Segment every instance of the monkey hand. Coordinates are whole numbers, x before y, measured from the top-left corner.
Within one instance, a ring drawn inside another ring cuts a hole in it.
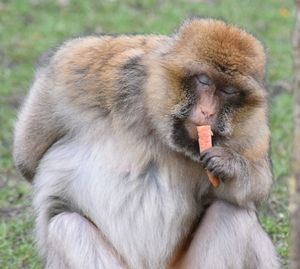
[[[230,149],[218,146],[215,146],[200,153],[200,160],[203,167],[209,171],[215,176],[224,182],[236,178],[236,172],[241,171],[244,161],[242,156]]]

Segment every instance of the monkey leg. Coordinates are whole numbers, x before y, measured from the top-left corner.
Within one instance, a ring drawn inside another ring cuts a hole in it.
[[[275,269],[279,268],[279,264],[274,247],[270,239],[261,226],[254,211],[243,209],[222,201],[217,201],[208,208],[206,213],[197,230],[189,248],[185,255],[177,265],[176,269],[209,269],[213,268],[222,269]]]
[[[46,269],[80,269],[84,268],[95,269],[125,269],[125,267],[116,253],[108,244],[99,230],[87,219],[76,213],[69,213],[65,212],[55,216],[51,220],[48,227],[47,246],[47,254]]]

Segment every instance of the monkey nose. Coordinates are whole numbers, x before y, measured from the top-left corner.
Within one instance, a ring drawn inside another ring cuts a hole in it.
[[[214,114],[214,113],[211,109],[207,108],[202,108],[200,109],[203,116],[206,120],[211,120],[213,118]]]
[[[214,111],[213,113],[212,109],[205,109],[207,108],[200,106],[196,106],[192,111],[189,117],[189,121],[194,124],[198,126],[210,124],[208,125],[211,125],[214,117]]]

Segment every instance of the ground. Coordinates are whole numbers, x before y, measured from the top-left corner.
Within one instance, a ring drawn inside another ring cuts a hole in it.
[[[164,1],[144,0],[140,1],[136,0],[117,1],[113,0],[52,0],[0,0],[0,160],[0,269],[27,268],[41,268],[41,264],[36,254],[33,237],[33,220],[31,208],[31,186],[16,171],[13,165],[11,154],[14,125],[18,108],[30,86],[38,57],[45,50],[55,47],[68,38],[89,33],[98,32],[122,33],[127,32],[172,34],[183,19],[195,15],[220,18],[243,27],[257,36],[265,44],[269,60],[266,85],[270,93],[270,124],[272,132],[272,154],[274,178],[275,183],[270,198],[263,206],[260,213],[260,220],[276,245],[284,266],[287,267],[289,223],[287,206],[288,202],[287,178],[289,173],[289,163],[292,135],[292,97],[291,93],[292,75],[292,50],[290,42],[294,18],[294,6],[292,0],[243,0],[168,0]]]

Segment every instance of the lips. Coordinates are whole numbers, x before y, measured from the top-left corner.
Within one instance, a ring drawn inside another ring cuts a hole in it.
[[[211,125],[212,130],[214,134],[214,138],[216,138],[220,136],[219,132],[215,126],[215,124],[210,122],[204,121],[199,122],[195,122],[190,119],[188,119],[184,124],[185,127],[188,132],[189,135],[192,139],[197,140],[198,140],[197,126],[210,125]]]

